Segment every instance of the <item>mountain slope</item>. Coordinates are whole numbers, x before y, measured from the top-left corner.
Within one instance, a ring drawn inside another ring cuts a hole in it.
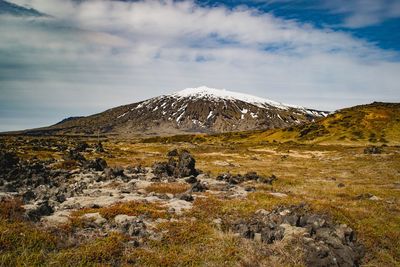
[[[266,142],[277,142],[281,143],[290,142],[318,144],[362,145],[400,145],[400,103],[381,103],[375,102],[371,104],[356,106],[336,111],[328,116],[311,123],[281,129],[261,130],[238,132],[223,133],[211,135],[180,135],[168,137],[153,137],[144,139],[144,142],[159,142],[163,143],[180,142],[190,142],[194,143],[203,142],[216,143],[220,142],[252,144],[262,144]]]
[[[247,138],[254,141],[277,141],[281,142],[292,141],[309,143],[344,144],[389,144],[396,145],[400,144],[400,103],[386,103],[374,102],[373,104],[361,105],[343,109],[331,114],[325,118],[319,120],[311,124],[295,126],[277,130],[248,133]]]
[[[153,98],[140,102],[114,108],[101,113],[86,117],[70,118],[50,127],[27,131],[28,134],[77,134],[94,135],[98,133],[124,136],[141,135],[166,135],[188,133],[215,133],[261,129],[273,129],[302,124],[327,115],[329,113],[299,107],[286,105],[276,102],[249,95],[204,87],[189,88],[179,92]]]

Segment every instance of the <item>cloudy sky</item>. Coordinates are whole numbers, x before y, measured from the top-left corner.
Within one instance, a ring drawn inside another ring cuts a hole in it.
[[[187,87],[207,86],[252,94],[281,102],[325,110],[331,110],[374,101],[400,102],[400,0],[209,0],[199,1],[145,0],[141,1],[81,0],[0,0],[0,131],[23,129],[52,124],[66,117],[91,114],[113,107],[180,90]]]

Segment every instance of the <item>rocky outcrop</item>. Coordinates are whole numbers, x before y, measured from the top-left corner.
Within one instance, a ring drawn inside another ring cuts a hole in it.
[[[249,172],[243,175],[239,174],[235,175],[233,175],[229,173],[224,173],[217,176],[216,179],[221,181],[225,181],[229,183],[230,184],[239,184],[246,181],[256,181],[261,183],[272,184],[278,178],[274,175],[269,176],[271,177],[266,177],[260,176],[255,172]]]
[[[382,148],[375,146],[368,146],[370,147],[366,147],[364,150],[364,154],[381,154],[383,150],[382,149]]]
[[[167,153],[168,158],[168,162],[158,162],[153,165],[153,173],[157,176],[171,176],[179,178],[191,176],[197,176],[199,173],[195,167],[196,162],[192,155],[191,155],[189,151],[185,150],[179,151],[175,149]]]
[[[0,151],[0,168],[3,170],[10,170],[14,167],[19,163],[19,159],[17,155],[16,154],[12,152]]]
[[[106,161],[100,158],[79,162],[80,166],[74,170],[54,169],[55,161],[23,160],[11,152],[0,152],[0,198],[15,197],[22,199],[24,217],[31,222],[47,225],[66,224],[70,222],[70,214],[79,209],[85,208],[89,213],[81,215],[79,219],[84,221],[81,231],[72,233],[85,237],[103,235],[116,231],[129,238],[129,244],[134,247],[141,246],[152,239],[162,237],[163,233],[157,233],[151,228],[158,224],[155,220],[178,220],[185,215],[184,211],[191,209],[197,198],[207,198],[206,191],[223,199],[246,197],[251,192],[255,191],[258,183],[271,184],[277,180],[276,176],[264,177],[252,171],[242,175],[223,174],[217,177],[206,174],[199,174],[194,157],[186,150],[173,150],[167,153],[168,161],[154,164],[153,168],[144,168],[140,166],[123,167],[108,167]],[[295,237],[300,241],[299,245],[304,253],[306,266],[358,266],[364,253],[363,247],[359,243],[354,232],[350,227],[336,223],[326,216],[312,212],[306,205],[277,208],[271,211],[261,210],[249,217],[243,218],[222,215],[218,223],[218,229],[236,233],[244,238],[267,244],[290,240]],[[143,205],[143,211],[139,214],[131,213],[132,206],[127,208],[117,208],[125,202],[132,202],[136,205]],[[376,196],[364,194],[356,198],[360,200],[368,199],[376,200]],[[286,194],[275,192],[264,192],[274,197],[289,197]],[[158,219],[151,217],[151,212],[162,214]],[[115,205],[108,210],[103,209]]]
[[[261,210],[257,212],[249,219],[242,219],[231,222],[226,222],[230,230],[238,233],[245,238],[252,239],[269,244],[278,241],[295,237],[300,238],[302,248],[305,254],[305,261],[307,266],[314,267],[321,267],[330,266],[335,267],[344,266],[348,267],[359,266],[364,255],[364,248],[357,240],[355,233],[351,228],[343,224],[336,224],[326,216],[320,215],[313,213],[304,205],[299,206],[283,207],[271,211]]]
[[[106,169],[108,165],[107,166],[107,162],[104,159],[100,158],[96,158],[96,159],[88,161],[85,161],[83,165],[84,165],[85,168],[92,169],[96,171],[102,171]]]

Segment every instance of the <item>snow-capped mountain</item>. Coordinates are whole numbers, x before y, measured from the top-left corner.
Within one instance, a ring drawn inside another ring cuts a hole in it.
[[[308,122],[320,117],[328,116],[328,113],[296,106],[288,105],[250,95],[202,86],[197,88],[188,88],[178,92],[153,98],[140,102],[114,108],[101,113],[86,117],[70,118],[50,127],[34,130],[35,131],[62,134],[95,134],[99,132],[105,134],[115,134],[123,136],[128,136],[140,134],[145,135],[158,135],[192,133],[214,133],[262,129],[281,128]]]

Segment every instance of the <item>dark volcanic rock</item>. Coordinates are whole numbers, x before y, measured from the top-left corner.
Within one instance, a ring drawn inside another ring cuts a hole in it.
[[[371,147],[366,147],[364,150],[364,154],[381,154],[382,152],[382,148],[381,148],[374,146],[369,146]]]
[[[287,208],[279,208],[270,212],[263,210],[255,214],[248,220],[241,219],[228,223],[228,228],[246,238],[253,239],[257,236],[261,236],[261,241],[269,244],[284,238],[289,238],[295,234],[300,235],[303,239],[301,244],[305,253],[305,261],[307,266],[333,266],[359,266],[364,255],[364,249],[362,245],[358,243],[354,231],[346,225],[339,225],[334,223],[325,216],[310,213],[306,207],[302,206],[295,206]]]
[[[160,176],[172,176],[173,174],[173,168],[174,170],[175,166],[171,165],[167,162],[159,162],[157,163],[156,163],[152,166],[153,172],[155,175]]]
[[[166,155],[170,157],[169,158],[168,162],[158,162],[153,165],[153,173],[158,176],[172,176],[182,178],[180,177],[196,176],[199,174],[195,167],[195,160],[190,153],[186,150],[181,151],[180,154],[176,149],[171,151]],[[168,155],[176,155],[174,156],[170,156]]]
[[[194,201],[194,199],[192,195],[187,193],[184,193],[180,195],[177,197],[181,200],[187,201],[190,202]]]
[[[260,182],[272,185],[272,184],[276,179],[277,181],[277,177],[276,176],[272,174],[270,177],[259,177],[257,181]]]
[[[208,190],[208,186],[205,183],[198,181],[192,185],[191,191],[194,192],[203,192],[207,190]]]
[[[146,225],[141,218],[132,216],[122,215],[117,215],[115,218],[115,223],[118,229],[122,232],[132,237],[144,237],[149,235]]]
[[[113,173],[114,176],[117,177],[124,177],[125,175],[124,173],[124,169],[123,168],[118,166],[119,167],[116,167],[112,169]]]
[[[256,173],[258,172],[248,172],[244,175],[244,179],[247,180],[257,180],[261,177]]]
[[[18,156],[15,153],[11,152],[6,152],[0,151],[0,168],[3,169],[10,169],[17,165],[18,164],[20,160]]]
[[[22,194],[22,198],[24,203],[27,203],[32,200],[35,199],[36,195],[33,191],[30,190],[26,191],[26,192]]]
[[[193,175],[193,176],[197,176],[198,174],[197,170],[195,168],[195,160],[192,156],[188,151],[185,150],[180,153],[178,162],[177,166],[174,171],[174,176],[181,177],[185,177]]]
[[[146,173],[146,169],[141,166],[128,166],[126,169],[127,173],[134,174],[144,174]]]
[[[88,147],[89,149],[89,145],[87,143],[82,141],[83,142],[78,142],[76,146],[75,151],[80,152],[84,152]]]
[[[193,184],[199,181],[197,179],[195,176],[191,176],[187,178],[186,177],[185,182],[186,182],[190,184]]]
[[[74,150],[70,150],[70,152],[69,150],[65,156],[64,154],[64,160],[69,160],[81,162],[86,162],[86,158],[81,154],[80,155],[79,151]]]
[[[94,147],[95,151],[101,153],[105,152],[104,148],[101,142],[97,142],[99,143],[96,143]]]
[[[124,170],[125,172],[124,168],[120,167],[116,167],[112,168],[109,167],[104,169],[104,175],[106,180],[117,178],[122,178],[125,182],[129,180],[129,177],[125,175]]]
[[[43,216],[49,215],[53,213],[53,208],[49,205],[48,201],[44,201],[34,205],[26,210],[26,215],[28,218],[29,219],[33,221],[37,221]]]
[[[167,153],[168,158],[169,157],[174,157],[179,155],[178,152],[178,150],[176,149],[174,149],[170,151]]]
[[[216,179],[220,181],[224,181],[230,184],[239,184],[246,181],[255,181],[268,184],[272,184],[278,178],[274,175],[269,176],[271,177],[266,177],[260,176],[255,172],[249,172],[244,175],[239,174],[235,175],[233,175],[229,173],[224,173],[217,176]]]
[[[88,169],[92,169],[96,171],[103,171],[108,166],[106,161],[104,159],[100,158],[96,158],[96,159],[84,162],[84,167]]]
[[[255,192],[256,190],[256,188],[252,186],[247,186],[246,188],[245,186],[245,191],[250,192]]]

